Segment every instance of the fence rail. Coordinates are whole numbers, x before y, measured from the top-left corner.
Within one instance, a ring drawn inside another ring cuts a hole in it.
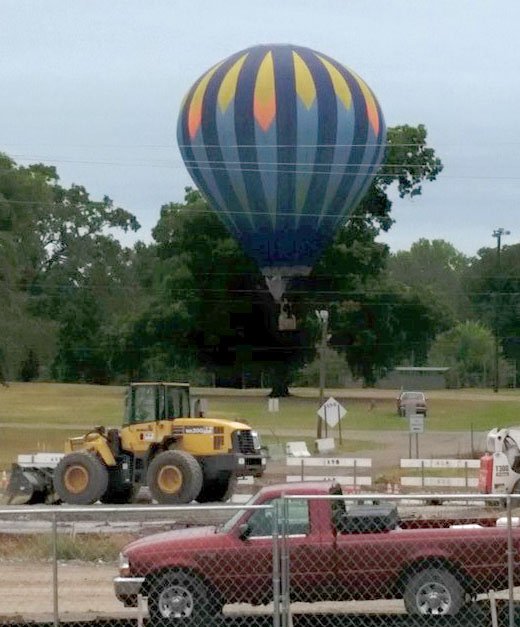
[[[420,476],[401,476],[400,481],[402,487],[407,488],[430,488],[446,490],[453,489],[465,489],[466,490],[477,489],[479,485],[479,480],[478,475],[480,467],[480,460],[470,459],[427,459],[400,459],[400,469],[416,470],[420,471]],[[431,473],[450,471],[460,471],[459,474],[436,476]],[[460,472],[464,472],[461,477]]]

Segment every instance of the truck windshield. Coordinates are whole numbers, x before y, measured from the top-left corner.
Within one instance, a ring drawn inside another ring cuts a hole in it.
[[[134,388],[130,392],[134,397],[133,401],[134,411],[130,413],[128,422],[151,422],[155,420],[157,408],[156,407],[157,399],[156,392],[156,388],[152,387],[143,386]]]
[[[218,529],[224,532],[229,532],[237,523],[248,510],[244,509],[240,509],[235,512],[235,514],[226,522]],[[247,500],[247,505],[254,505],[258,499],[259,493],[255,494],[248,502]]]
[[[125,424],[141,423],[190,416],[190,399],[188,387],[181,387],[158,385],[138,385],[130,387],[126,392],[125,401]]]
[[[285,525],[285,533],[288,535],[304,535],[309,533],[310,526],[309,511],[309,505],[307,499],[291,500],[287,502],[287,519]],[[281,513],[282,503],[281,497],[265,501],[261,504],[272,508],[253,510],[247,521],[250,531],[250,537],[260,537],[271,536],[273,531],[273,526],[274,506],[278,503],[279,510]],[[228,522],[223,525],[222,530],[227,533],[236,525],[247,510],[242,509],[238,511]],[[253,497],[248,503],[249,506],[255,504],[256,497]]]

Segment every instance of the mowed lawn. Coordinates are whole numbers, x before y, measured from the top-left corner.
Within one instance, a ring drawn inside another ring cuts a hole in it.
[[[38,451],[61,451],[66,437],[80,434],[97,425],[116,426],[121,424],[123,413],[123,387],[38,383],[13,383],[8,388],[0,387],[0,468],[7,468],[19,453]],[[209,399],[209,416],[243,420],[264,432],[264,441],[282,443],[288,439],[310,439],[316,428],[318,401],[317,389],[294,389],[292,397],[280,399],[280,410],[277,414],[268,412],[268,391],[195,388],[192,393]],[[520,391],[508,390],[494,394],[488,390],[442,390],[427,393],[428,403],[427,431],[485,431],[496,426],[509,426],[520,423]],[[342,423],[343,430],[365,431],[367,435],[355,440],[346,437],[343,453],[372,447],[371,432],[385,430],[407,430],[407,420],[397,416],[395,406],[396,390],[341,389],[327,391],[327,396],[332,395],[344,405],[348,412]]]

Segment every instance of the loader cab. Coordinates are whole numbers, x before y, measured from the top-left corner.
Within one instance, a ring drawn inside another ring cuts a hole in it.
[[[134,383],[127,388],[125,396],[125,416],[124,425],[153,422],[161,420],[169,420],[184,417],[190,417],[191,413],[190,406],[190,393],[188,384],[178,383]]]

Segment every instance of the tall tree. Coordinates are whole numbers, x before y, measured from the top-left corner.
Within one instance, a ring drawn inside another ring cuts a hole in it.
[[[520,383],[520,375],[519,371],[520,358],[520,244],[505,246],[499,251],[492,248],[484,248],[480,250],[465,274],[464,285],[468,298],[472,305],[474,317],[484,323],[496,336],[505,357],[515,361],[517,374],[517,384]]]
[[[451,244],[443,240],[430,240],[423,238],[413,243],[409,251],[400,251],[390,256],[388,262],[389,276],[405,285],[418,289],[428,288],[435,297],[448,310],[454,321],[467,318],[469,305],[462,287],[462,279],[466,270],[470,264],[470,259],[460,252]]]
[[[431,348],[430,357],[431,363],[437,366],[446,366],[450,368],[449,379],[454,386],[459,387],[485,385],[492,374],[494,355],[494,341],[492,332],[479,322],[465,321],[438,336]]]
[[[52,356],[56,330],[62,325],[61,333],[69,323],[70,310],[77,303],[79,317],[86,301],[85,296],[77,297],[80,292],[88,291],[102,312],[110,310],[111,318],[119,311],[123,314],[136,299],[126,286],[129,282],[130,252],[123,249],[111,233],[115,230],[136,230],[140,227],[133,215],[115,206],[107,196],[100,201],[93,201],[84,187],[77,185],[66,188],[61,186],[55,168],[40,164],[20,166],[6,156],[0,154],[0,292],[5,296],[0,306],[8,309],[0,324],[11,344],[4,350],[11,363],[11,372],[19,372],[19,367],[29,347],[36,351],[38,359],[48,367]]]

